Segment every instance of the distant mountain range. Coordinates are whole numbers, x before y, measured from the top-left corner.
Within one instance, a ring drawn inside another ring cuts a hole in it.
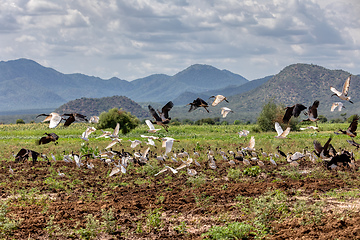
[[[49,108],[56,108],[69,101],[84,97],[89,98],[97,98],[121,95],[128,97],[137,102],[163,102],[174,99],[187,91],[195,93],[218,89],[233,85],[239,86],[249,81],[242,76],[230,72],[226,70],[220,70],[212,66],[196,64],[189,67],[173,76],[169,76],[164,74],[157,74],[132,81],[121,80],[115,77],[107,80],[82,74],[63,74],[51,68],[44,67],[34,61],[27,59],[17,59],[19,60],[4,61],[0,61],[0,112],[14,110]]]

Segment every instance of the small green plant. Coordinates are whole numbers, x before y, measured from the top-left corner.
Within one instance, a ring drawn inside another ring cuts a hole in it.
[[[6,237],[10,235],[11,235],[13,231],[19,227],[22,221],[23,220],[15,220],[10,218],[6,216],[10,211],[9,212],[8,207],[4,202],[0,207],[0,237],[8,238]]]
[[[259,175],[261,172],[261,170],[259,166],[250,166],[252,167],[248,167],[243,170],[243,174],[247,176],[255,177]]]
[[[73,231],[77,234],[79,234],[81,239],[92,239],[96,237],[99,232],[100,234],[100,222],[94,218],[92,214],[90,214],[84,217],[88,220],[87,221],[85,228],[81,228],[77,230]]]
[[[153,209],[155,210],[149,209],[147,212],[147,214],[145,223],[147,231],[150,232],[153,230],[157,231],[161,229],[163,225],[163,223],[161,219],[161,208],[157,208],[159,209]]]
[[[234,222],[224,226],[214,226],[210,228],[208,232],[202,234],[202,237],[205,237],[205,239],[213,239],[217,240],[229,239],[227,240],[236,239],[248,239],[252,233],[252,231],[254,228],[250,225],[245,223],[239,222]]]
[[[187,233],[187,225],[185,221],[183,221],[178,225],[173,227],[175,228],[173,228],[177,233],[181,233],[183,234]]]
[[[197,176],[191,177],[188,178],[186,183],[188,184],[186,185],[191,185],[196,187],[200,187],[206,183],[206,176],[202,174],[198,174]]]
[[[102,209],[102,219],[104,220],[101,224],[101,225],[105,230],[105,232],[111,234],[115,232],[117,227],[116,226],[116,220],[114,216],[114,213],[112,208],[111,208],[108,210]]]
[[[229,179],[238,180],[239,180],[242,175],[242,171],[239,169],[231,169],[233,168],[229,169],[227,176]]]

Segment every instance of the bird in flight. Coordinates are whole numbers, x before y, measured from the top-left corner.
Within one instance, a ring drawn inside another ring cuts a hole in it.
[[[287,134],[288,135],[290,131],[290,127],[287,127],[285,131],[283,131],[283,130],[279,123],[277,122],[275,122],[275,129],[278,135],[274,137],[277,138],[287,138]]]
[[[319,120],[318,116],[317,109],[319,105],[319,101],[317,100],[313,101],[315,102],[308,108],[307,116],[309,117],[307,119],[300,121],[302,122],[306,121],[310,121],[315,122],[316,126],[317,126],[317,121]]]
[[[297,117],[299,117],[300,113],[307,108],[304,105],[300,104],[295,104],[295,105],[288,107],[284,108],[286,109],[285,113],[283,117],[283,123],[288,123],[292,116]]]
[[[334,102],[331,107],[331,112],[333,112],[338,106],[338,111],[341,111],[343,107],[344,109],[345,107],[342,102]]]
[[[150,123],[155,124],[162,126],[165,130],[168,131],[168,125],[166,125],[170,122],[171,118],[169,116],[169,112],[173,106],[173,103],[170,101],[163,107],[161,112],[159,111],[158,110],[159,114],[156,112],[154,108],[150,105],[148,105],[148,108],[151,114],[155,120]],[[160,113],[160,117],[159,115]]]
[[[192,103],[186,104],[191,106],[190,107],[189,112],[190,112],[197,109],[197,108],[202,107],[209,113],[209,110],[207,108],[209,107],[207,103],[207,102],[200,98],[195,99]]]
[[[147,131],[150,133],[155,133],[160,130],[162,129],[155,129],[155,128],[153,124],[150,120],[145,120],[145,121],[149,128]]]
[[[343,86],[342,92],[339,91],[335,88],[331,86],[330,85],[330,90],[335,93],[330,96],[332,96],[336,95],[337,96],[342,100],[349,101],[350,103],[354,103],[349,99],[352,97],[348,96],[348,95],[350,84],[351,78],[351,74],[346,80]]]
[[[49,128],[53,128],[57,127],[62,120],[63,118],[57,113],[53,112],[49,114],[40,114],[37,116],[35,117],[38,118],[40,116],[46,116],[46,118],[41,122],[50,122],[49,124]]]
[[[59,138],[59,136],[57,134],[53,133],[46,133],[46,132],[43,134],[47,136],[44,136],[39,140],[37,142],[38,145],[45,144],[52,142],[52,141],[56,143],[54,144],[57,145],[57,142],[56,142]]]
[[[350,125],[347,130],[344,131],[344,130],[339,129],[338,132],[333,132],[336,134],[345,134],[351,137],[352,138],[356,137],[357,135],[356,131],[357,129],[359,117],[358,115],[354,115],[352,122],[351,121]]]
[[[224,107],[222,107],[221,110],[221,114],[224,119],[228,114],[228,113],[233,112],[230,108]]]
[[[221,102],[224,101],[228,102],[227,98],[222,95],[215,95],[217,96],[212,96],[208,99],[213,98],[214,98],[214,100],[212,104],[212,106],[216,106],[217,105]]]
[[[64,125],[64,127],[66,127],[70,126],[73,122],[77,121],[82,122],[86,122],[84,121],[88,122],[87,117],[83,115],[78,113],[66,113],[61,116],[68,116],[68,117],[65,122]]]

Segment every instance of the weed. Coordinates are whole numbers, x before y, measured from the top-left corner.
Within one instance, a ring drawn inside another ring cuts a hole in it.
[[[11,235],[15,229],[16,229],[21,225],[22,219],[18,220],[15,220],[10,218],[6,216],[10,211],[9,212],[8,207],[4,202],[0,207],[0,237],[8,238],[6,237],[10,235]]]
[[[102,219],[105,221],[101,223],[102,226],[105,230],[105,232],[111,234],[115,232],[117,228],[116,224],[116,220],[114,216],[114,213],[112,208],[111,207],[108,211],[104,209],[102,209]]]
[[[227,176],[230,179],[235,180],[239,180],[242,175],[242,173],[241,169],[229,169]]]
[[[81,236],[79,237],[82,239],[92,239],[96,237],[99,232],[100,234],[100,222],[94,218],[92,214],[90,214],[84,217],[87,219],[87,220],[85,228],[81,228],[77,230],[73,231],[77,234]]]
[[[184,234],[187,233],[187,226],[185,221],[183,221],[178,225],[173,227],[175,228],[172,229],[178,233]]]
[[[202,237],[204,237],[207,239],[222,239],[248,239],[252,233],[251,231],[254,229],[251,225],[245,223],[239,222],[232,222],[234,223],[230,223],[226,226],[214,226],[210,228],[208,232],[202,234]]]
[[[206,183],[206,176],[202,174],[198,174],[197,176],[191,177],[188,178],[186,183],[187,185],[191,185],[197,187],[197,188],[200,187]]]
[[[259,175],[261,172],[262,171],[259,166],[250,166],[252,167],[248,167],[244,169],[243,174],[247,176],[255,177]]]
[[[163,223],[160,217],[161,217],[161,208],[157,208],[159,209],[153,209],[155,210],[149,209],[147,212],[146,220],[145,222],[147,231],[150,232],[153,230],[158,231],[162,228],[163,224]]]

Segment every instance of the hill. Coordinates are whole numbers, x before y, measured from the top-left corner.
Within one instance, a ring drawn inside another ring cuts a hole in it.
[[[138,102],[150,101],[153,102],[164,102],[174,98],[187,91],[198,92],[225,87],[231,85],[240,85],[248,81],[239,75],[207,65],[193,65],[173,76],[169,76],[164,74],[156,74],[143,78],[132,81],[128,81],[113,77],[107,80],[78,73],[74,74],[63,74],[51,68],[45,67],[29,59],[16,59],[18,60],[4,61],[0,61],[0,107],[1,111],[48,108],[55,108],[69,101],[81,98],[97,98],[118,95],[126,96]]]
[[[59,113],[59,114],[75,112],[88,116],[92,116],[95,115],[99,116],[102,112],[106,112],[110,109],[115,108],[121,108],[126,111],[139,118],[143,118],[150,117],[149,111],[143,109],[141,106],[132,100],[124,96],[112,96],[114,97],[94,98],[83,98],[70,101],[67,103],[62,105],[54,111]]]
[[[237,119],[244,121],[248,121],[255,122],[257,117],[265,103],[273,98],[276,102],[285,106],[290,106],[300,102],[306,106],[310,106],[315,100],[319,100],[320,104],[318,111],[319,115],[324,115],[328,118],[338,118],[341,114],[346,113],[348,117],[359,112],[360,108],[360,97],[356,93],[360,91],[360,77],[354,74],[351,81],[349,94],[354,102],[354,104],[346,102],[344,104],[346,108],[342,111],[330,112],[330,108],[333,102],[341,100],[335,96],[331,97],[332,92],[330,90],[331,85],[338,89],[342,89],[343,84],[350,73],[340,70],[330,70],[320,66],[309,64],[294,64],[284,68],[284,69],[269,80],[256,88],[244,93],[233,95],[228,98],[229,103],[221,103],[215,107],[210,107],[210,115],[200,109],[190,113],[187,112],[188,108],[184,106],[177,109],[177,114],[183,118],[195,119],[210,117],[220,117],[220,108],[224,106],[231,108],[234,112],[229,114],[226,120],[232,122]],[[306,118],[302,115],[301,119]]]

